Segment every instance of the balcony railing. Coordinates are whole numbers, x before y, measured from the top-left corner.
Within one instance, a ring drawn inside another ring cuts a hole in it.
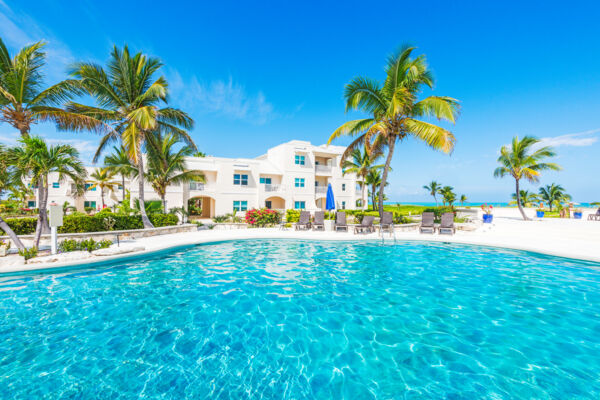
[[[316,165],[315,167],[315,171],[318,173],[325,173],[330,174],[332,171],[332,167],[327,165]]]
[[[265,184],[264,187],[265,192],[279,192],[284,190],[284,186],[279,184]]]
[[[205,184],[204,183],[196,182],[190,182],[189,185],[189,190],[203,191],[206,190]]]
[[[325,194],[327,191],[327,187],[324,187],[319,186],[315,187],[315,193],[318,194]]]

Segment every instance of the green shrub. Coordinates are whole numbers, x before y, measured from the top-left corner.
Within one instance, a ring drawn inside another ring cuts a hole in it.
[[[455,214],[456,215],[455,211],[452,207],[448,206],[442,206],[438,207],[427,208],[422,212],[433,212],[435,216],[435,222],[440,222],[441,220],[441,215],[444,213],[450,212]]]
[[[290,209],[289,208],[286,212],[286,222],[292,223],[300,221],[299,220],[300,214],[300,210]]]
[[[34,232],[37,224],[37,218],[27,217],[29,218],[19,218],[5,219],[5,221],[17,235],[22,235],[29,234]],[[0,232],[4,232],[1,230],[0,228]]]
[[[176,214],[165,214],[155,213],[148,216],[152,224],[156,227],[172,226],[177,224],[179,220]],[[141,216],[140,219],[141,221]]]
[[[213,221],[216,223],[223,223],[228,221],[231,217],[231,215],[229,214],[223,214],[225,215],[221,215],[213,217]]]
[[[38,251],[37,247],[33,247],[29,248],[25,248],[24,250],[18,250],[18,254],[24,257],[25,260],[28,260],[37,256],[38,252]]]
[[[247,211],[245,216],[245,220],[249,225],[258,227],[271,226],[280,223],[280,214],[276,211],[271,209],[263,208],[261,209],[252,209]]]
[[[108,240],[95,241],[95,240],[91,238],[79,241],[72,239],[67,239],[60,242],[58,248],[61,253],[81,250],[91,252],[98,249],[107,248],[112,245],[112,241]]]

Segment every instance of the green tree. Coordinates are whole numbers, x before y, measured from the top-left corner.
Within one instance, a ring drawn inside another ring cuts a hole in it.
[[[5,147],[0,143],[0,198],[2,198],[3,193],[7,190],[13,190],[23,185],[16,177],[13,167],[8,164],[9,155]],[[0,214],[0,229],[6,233],[19,250],[25,250],[25,247],[18,237],[6,222]]]
[[[370,170],[365,179],[365,184],[370,187],[369,194],[373,208],[373,210],[378,211],[377,197],[378,199],[378,189],[381,183],[381,169],[374,169]]]
[[[91,180],[87,181],[92,185],[88,189],[98,188],[99,186],[101,193],[102,209],[106,208],[105,207],[105,193],[115,192],[116,187],[120,184],[114,180],[115,173],[107,168],[96,168],[90,175]]]
[[[438,205],[438,203],[436,195],[440,193],[441,186],[438,182],[434,181],[433,181],[428,185],[423,186],[424,189],[428,191],[430,195],[432,195],[436,204],[436,208]]]
[[[165,133],[169,133],[184,141],[195,150],[195,145],[186,130],[193,128],[193,120],[183,111],[168,107],[160,108],[159,104],[167,102],[168,84],[163,75],[154,80],[154,76],[163,64],[156,58],[146,56],[140,53],[131,56],[126,45],[122,50],[115,46],[108,62],[106,71],[102,66],[92,63],[77,63],[71,73],[88,93],[96,99],[97,107],[73,103],[68,103],[67,110],[111,125],[115,128],[102,138],[94,159],[97,160],[102,152],[109,144],[119,141],[126,150],[130,159],[135,161],[138,171],[139,200],[141,217],[145,228],[153,227],[146,213],[144,201],[144,160],[142,152],[149,136]]]
[[[410,136],[424,142],[434,149],[448,153],[453,150],[455,141],[454,135],[448,130],[418,118],[433,117],[454,123],[459,111],[458,101],[449,97],[431,96],[419,101],[417,99],[423,88],[433,88],[433,77],[423,55],[412,58],[413,47],[405,46],[387,60],[386,79],[382,84],[370,78],[358,77],[346,85],[344,96],[346,100],[346,111],[361,110],[371,117],[347,122],[338,128],[330,137],[328,143],[343,135],[358,136],[349,146],[350,150],[365,145],[370,149],[380,149],[387,148],[388,152],[381,180],[379,202],[380,215],[383,211],[383,194],[395,148],[395,144]]]
[[[499,157],[497,161],[501,166],[496,168],[494,172],[495,177],[500,178],[509,175],[515,179],[515,189],[517,206],[524,220],[530,220],[525,213],[520,198],[520,181],[523,179],[533,183],[538,183],[542,171],[549,170],[559,170],[562,168],[557,164],[553,163],[541,162],[544,160],[555,156],[554,150],[548,146],[537,149],[532,148],[541,141],[537,138],[526,136],[521,139],[517,136],[514,137],[510,146],[502,146]]]
[[[444,205],[448,204],[449,206],[453,206],[453,204],[456,199],[456,195],[453,191],[453,187],[449,186],[445,186],[441,188],[439,192],[442,196],[443,202]]]
[[[463,194],[461,194],[459,202],[460,200],[461,206],[465,207],[464,206],[464,203],[468,201],[467,196]]]
[[[350,154],[343,154],[341,165],[344,175],[348,173],[354,173],[361,180],[361,199],[365,199],[365,183],[367,175],[369,174],[371,170],[379,170],[383,168],[383,165],[373,165],[378,161],[382,154],[379,152],[370,154],[365,147],[362,151],[358,148],[353,150]],[[363,204],[363,209],[366,208],[366,204]],[[364,203],[364,200],[360,201]]]
[[[125,200],[125,178],[131,179],[136,174],[136,168],[129,158],[127,151],[122,147],[113,146],[113,154],[105,157],[104,162],[105,168],[112,172],[121,176],[122,198],[123,203]]]
[[[46,56],[43,50],[45,42],[38,42],[20,49],[12,58],[2,39],[0,39],[0,122],[7,123],[19,131],[22,137],[28,137],[32,125],[42,122],[53,122],[59,130],[90,130],[98,132],[103,132],[107,129],[102,123],[86,116],[75,114],[60,108],[62,104],[73,96],[82,93],[77,80],[66,80],[45,88],[42,71],[46,64]]]
[[[205,178],[200,170],[185,170],[185,157],[190,157],[193,153],[193,149],[188,146],[184,146],[175,151],[174,146],[178,143],[177,136],[170,134],[164,136],[158,135],[150,139],[151,143],[147,146],[148,152],[148,169],[147,178],[155,191],[161,199],[163,207],[163,212],[167,213],[166,197],[167,186],[175,184],[186,183],[193,181],[205,182]]]
[[[534,193],[530,192],[527,190],[520,190],[520,194],[519,196],[521,204],[524,207],[528,207],[532,204],[538,200],[538,196]],[[517,204],[517,196],[514,192],[511,196],[513,200],[508,204]]]
[[[22,145],[9,150],[7,159],[9,165],[14,167],[16,178],[22,181],[30,177],[32,185],[38,185],[38,202],[39,212],[34,241],[34,247],[39,247],[41,234],[49,232],[49,228],[47,212],[47,206],[49,183],[49,174],[58,173],[58,181],[62,183],[67,177],[77,185],[82,185],[86,177],[86,171],[82,163],[79,159],[79,153],[75,148],[69,145],[62,145],[48,146],[44,140],[39,137],[33,136],[20,139]]]
[[[557,185],[553,183],[551,185],[547,185],[539,189],[539,198],[548,204],[550,212],[552,209],[553,205],[557,205],[563,202],[571,200],[571,196],[567,194],[565,190],[561,185]]]

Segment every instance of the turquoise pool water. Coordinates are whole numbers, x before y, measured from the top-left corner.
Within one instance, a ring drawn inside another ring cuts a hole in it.
[[[0,277],[0,399],[39,399],[134,399],[141,398],[278,399],[461,398],[465,399],[600,398],[600,265],[513,251],[457,245],[409,243],[382,246],[379,242],[343,243],[274,240],[229,242],[192,247],[87,270]]]

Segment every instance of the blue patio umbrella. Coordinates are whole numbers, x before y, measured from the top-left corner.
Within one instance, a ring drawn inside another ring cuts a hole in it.
[[[332,210],[336,208],[335,203],[335,201],[333,191],[331,184],[328,184],[327,194],[326,199],[326,210]]]

